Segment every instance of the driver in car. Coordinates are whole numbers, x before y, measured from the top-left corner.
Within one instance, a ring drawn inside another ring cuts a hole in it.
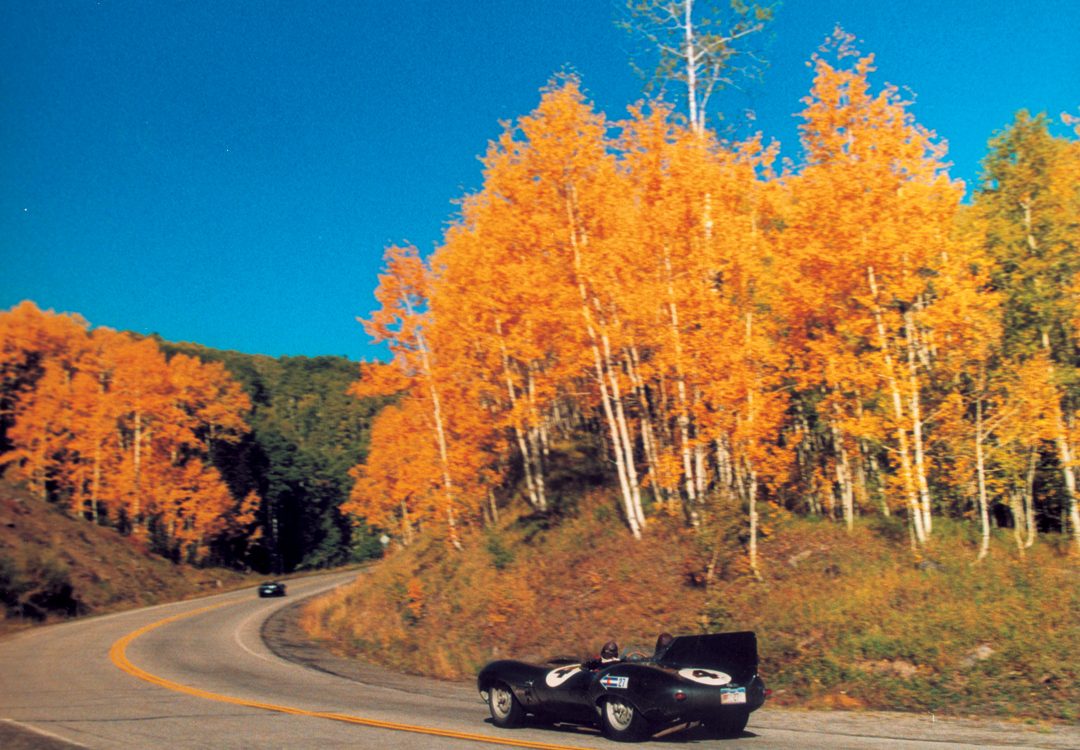
[[[600,653],[600,658],[586,661],[582,666],[586,669],[591,670],[595,670],[606,664],[619,660],[619,647],[615,640],[610,640],[602,646]]]

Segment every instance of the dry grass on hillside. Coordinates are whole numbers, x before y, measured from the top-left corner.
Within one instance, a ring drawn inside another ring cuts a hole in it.
[[[676,633],[746,629],[758,632],[763,673],[777,704],[1008,715],[1071,721],[1079,719],[1080,691],[1080,592],[1077,563],[1049,536],[1021,559],[1004,532],[987,560],[973,566],[976,544],[967,525],[940,523],[928,559],[917,566],[900,527],[880,522],[862,523],[849,535],[840,524],[791,518],[778,521],[761,546],[763,583],[748,577],[738,545],[715,556],[675,519],[654,519],[645,541],[637,544],[621,527],[602,496],[583,501],[578,516],[546,529],[540,519],[506,520],[497,531],[476,537],[463,553],[428,539],[396,553],[348,589],[312,603],[303,615],[305,628],[340,651],[399,669],[450,679],[469,679],[484,662],[501,656],[530,660],[595,653],[607,638],[648,647],[661,629]],[[712,562],[718,575],[706,589],[701,580]]]
[[[0,631],[56,617],[106,612],[186,598],[214,591],[220,587],[240,585],[249,579],[238,573],[216,569],[198,569],[176,565],[147,551],[143,543],[110,529],[64,515],[59,509],[34,497],[22,489],[7,482],[0,482],[0,592],[8,618],[0,618]]]

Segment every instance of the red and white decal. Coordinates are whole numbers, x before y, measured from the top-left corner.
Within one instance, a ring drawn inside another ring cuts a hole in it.
[[[730,683],[732,679],[730,675],[717,670],[696,668],[685,668],[679,670],[678,674],[684,678],[702,684],[716,686],[721,686]]]

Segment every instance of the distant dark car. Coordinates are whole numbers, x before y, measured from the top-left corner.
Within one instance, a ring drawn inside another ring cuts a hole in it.
[[[762,706],[768,693],[757,672],[758,660],[756,636],[751,631],[676,637],[661,654],[628,653],[618,661],[573,663],[559,659],[540,665],[511,660],[492,661],[478,674],[478,689],[489,707],[494,725],[505,728],[521,725],[529,714],[542,721],[598,725],[608,738],[621,741],[640,740],[678,724],[703,724],[710,732],[723,736],[737,736],[743,732],[751,712]]]
[[[261,584],[258,589],[258,593],[259,597],[282,597],[286,595],[286,584],[279,582],[274,581]]]

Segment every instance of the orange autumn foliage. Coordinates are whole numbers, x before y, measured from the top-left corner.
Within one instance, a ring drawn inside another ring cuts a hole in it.
[[[401,403],[381,416],[367,460],[353,470],[358,482],[348,511],[398,533],[405,544],[418,527],[437,525],[438,533],[460,545],[460,528],[492,523],[501,507],[520,500],[540,515],[560,510],[552,479],[581,445],[597,445],[607,478],[617,489],[617,517],[636,539],[647,535],[651,513],[677,514],[698,530],[738,527],[754,575],[756,537],[770,532],[766,516],[787,509],[841,518],[850,530],[857,515],[901,513],[919,550],[931,541],[935,516],[977,506],[971,487],[985,487],[987,466],[1016,475],[1019,455],[1043,450],[1069,430],[1002,426],[1008,414],[1039,412],[1019,395],[1032,370],[1002,362],[1003,304],[979,223],[961,208],[963,186],[949,178],[944,143],[918,123],[896,87],[873,88],[874,57],[856,52],[851,37],[838,30],[812,63],[816,77],[802,113],[803,158],[777,173],[778,147],[757,136],[735,144],[687,124],[661,102],[637,105],[618,123],[595,111],[572,76],[550,84],[534,111],[505,127],[484,156],[484,186],[462,200],[461,213],[426,263],[415,248],[389,247],[376,298],[381,305],[364,323],[373,340],[390,344],[392,363],[365,366],[354,394],[396,394]],[[1055,219],[1065,233],[1070,220],[1062,213]],[[1075,432],[1072,413],[1057,416]],[[1053,167],[1068,175],[1075,163]]]
[[[14,478],[23,479],[39,497],[64,503],[73,514],[111,522],[143,535],[156,526],[170,545],[192,561],[200,558],[210,540],[222,534],[239,531],[236,518],[252,517],[254,499],[234,500],[208,457],[213,441],[235,441],[249,429],[243,418],[251,403],[220,362],[207,364],[181,353],[168,360],[154,341],[104,329],[91,330],[81,318],[42,311],[27,301],[10,311],[0,314],[0,331],[4,345],[0,364],[4,377],[4,440],[10,447],[0,459]]]

